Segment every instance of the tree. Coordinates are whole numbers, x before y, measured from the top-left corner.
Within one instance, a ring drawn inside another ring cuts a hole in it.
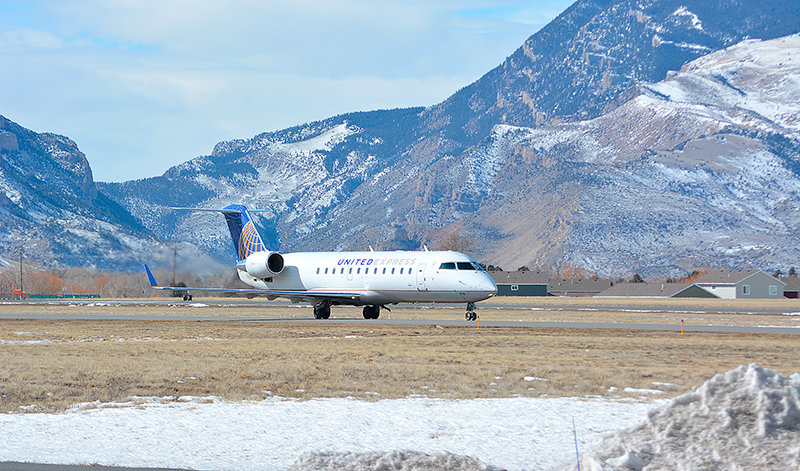
[[[790,267],[790,268],[787,276],[793,277],[797,276],[796,270],[794,266]]]
[[[462,235],[457,231],[453,231],[438,241],[437,248],[439,250],[449,250],[464,253],[471,253],[474,240],[467,235]]]
[[[527,266],[519,266],[516,271],[522,272],[526,272],[530,270],[529,269]]]
[[[635,274],[634,274],[631,280],[632,283],[644,283],[644,279],[637,273]]]

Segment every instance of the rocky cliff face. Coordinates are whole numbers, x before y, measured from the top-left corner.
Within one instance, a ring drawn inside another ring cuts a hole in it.
[[[97,190],[88,162],[75,143],[66,137],[48,133],[36,133],[0,116],[0,260],[15,260],[21,248],[24,252],[24,258],[46,264],[91,266],[114,269],[141,269],[141,263],[152,260],[157,262],[168,257],[168,249],[134,217],[118,204]]]

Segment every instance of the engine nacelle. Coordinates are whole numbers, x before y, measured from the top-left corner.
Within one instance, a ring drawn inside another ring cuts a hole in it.
[[[244,270],[250,275],[257,278],[265,278],[280,274],[284,268],[284,260],[281,254],[277,252],[257,252],[248,256],[244,262]]]

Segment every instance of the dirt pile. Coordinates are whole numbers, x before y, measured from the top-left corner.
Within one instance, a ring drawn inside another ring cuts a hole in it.
[[[429,454],[411,451],[392,451],[383,453],[308,453],[300,457],[289,471],[297,471],[397,471],[501,471],[502,468],[487,465],[476,459],[469,457],[445,452]]]

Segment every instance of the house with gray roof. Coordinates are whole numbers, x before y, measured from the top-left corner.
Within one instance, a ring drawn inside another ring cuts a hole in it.
[[[784,297],[794,299],[800,297],[800,277],[796,276],[783,277],[782,280],[786,283],[784,287]]]
[[[625,282],[618,283],[603,291],[597,296],[608,297],[637,297],[666,298],[671,297],[676,293],[683,290],[689,286],[689,283],[640,283]]]
[[[593,279],[550,279],[548,282],[548,290],[551,295],[560,296],[595,296],[611,287],[612,281],[605,278]]]
[[[673,297],[707,297],[707,293],[721,299],[741,299],[784,298],[783,290],[786,283],[760,270],[727,270],[715,269],[698,279],[685,289],[674,294]]]

